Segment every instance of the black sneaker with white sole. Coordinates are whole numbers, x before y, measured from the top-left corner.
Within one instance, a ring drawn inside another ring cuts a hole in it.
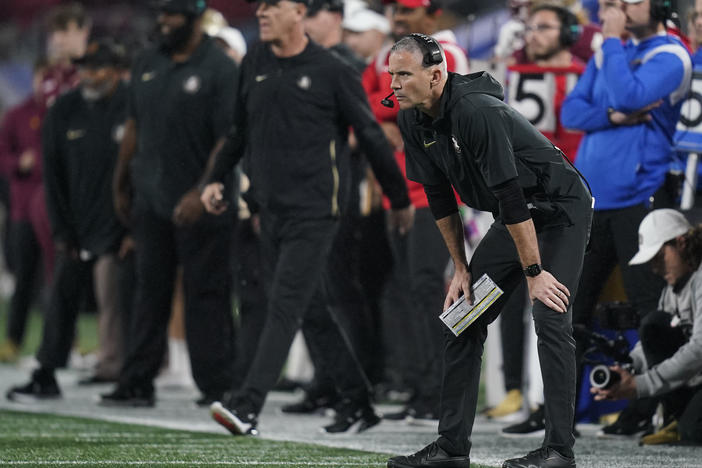
[[[545,417],[544,408],[541,404],[538,409],[531,413],[529,417],[523,422],[506,427],[501,430],[501,435],[508,437],[543,437],[545,433]]]
[[[370,405],[355,405],[347,403],[340,405],[338,409],[333,423],[322,428],[322,430],[327,433],[333,434],[338,433],[352,432],[361,433],[379,424],[381,420]]]
[[[61,398],[61,392],[54,375],[52,371],[47,371],[43,369],[36,369],[32,374],[30,381],[24,385],[12,387],[7,391],[6,396],[8,400],[20,403],[34,403],[40,401]]]
[[[228,408],[218,401],[213,403],[210,407],[210,414],[215,421],[227,429],[231,433],[236,436],[251,435],[258,435],[256,415],[252,413],[244,415],[243,413],[240,414],[237,410]]]
[[[563,456],[557,451],[547,447],[542,448],[529,452],[526,456],[507,460],[503,463],[502,468],[576,468],[575,459]]]

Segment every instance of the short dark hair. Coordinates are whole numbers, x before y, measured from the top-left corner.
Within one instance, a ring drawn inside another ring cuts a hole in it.
[[[46,28],[49,32],[62,31],[66,30],[71,22],[75,22],[78,27],[82,28],[90,24],[90,20],[86,11],[82,4],[73,1],[72,3],[59,5],[55,7],[48,13],[46,21]]]
[[[576,43],[580,33],[580,28],[577,17],[569,9],[556,5],[547,3],[535,6],[530,11],[529,15],[532,16],[541,11],[548,11],[552,12],[558,17],[561,27],[559,37],[559,41],[562,47],[569,47]]]
[[[390,54],[401,51],[405,51],[413,54],[417,54],[423,58],[424,52],[416,41],[409,36],[405,36],[396,42],[392,47],[390,51]],[[426,68],[425,66],[422,60],[422,67]]]

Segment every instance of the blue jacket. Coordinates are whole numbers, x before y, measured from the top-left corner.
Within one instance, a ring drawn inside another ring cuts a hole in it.
[[[690,54],[677,38],[662,34],[647,39],[641,42],[630,40],[624,45],[617,39],[611,38],[604,41],[601,51],[594,55],[576,86],[563,104],[561,117],[565,127],[586,131],[578,152],[575,164],[590,184],[595,199],[595,210],[602,210],[629,207],[645,202],[663,184],[672,156],[672,141],[682,104],[689,90],[692,70]],[[616,126],[611,124],[608,117],[609,107],[628,114],[659,100],[663,100],[662,105],[650,112],[652,118],[651,122],[630,126]]]

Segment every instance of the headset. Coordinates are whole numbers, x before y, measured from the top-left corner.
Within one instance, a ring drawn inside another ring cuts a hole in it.
[[[581,27],[576,16],[568,9],[556,5],[546,4],[535,7],[531,12],[531,15],[539,11],[551,11],[557,15],[561,23],[561,27],[559,37],[559,42],[563,48],[569,48],[577,42],[581,34]]]
[[[427,67],[439,64],[443,62],[443,56],[441,47],[435,39],[427,35],[419,33],[413,33],[407,36],[412,38],[418,45],[423,55],[422,63],[424,67]]]
[[[671,18],[673,13],[672,2],[671,0],[650,0],[650,15],[652,20],[657,22],[661,22],[665,23],[667,19]]]
[[[415,41],[421,50],[423,56],[422,63],[424,67],[427,67],[440,64],[444,61],[441,47],[436,39],[424,34],[418,33],[413,33],[407,36]],[[380,101],[383,106],[390,108],[394,107],[394,102],[390,99],[394,93],[393,91],[385,98]]]

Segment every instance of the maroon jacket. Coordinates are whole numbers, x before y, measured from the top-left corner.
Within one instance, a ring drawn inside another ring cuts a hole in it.
[[[0,172],[10,183],[11,221],[29,221],[30,207],[30,202],[35,193],[42,185],[41,129],[41,125],[46,110],[43,104],[38,103],[34,97],[30,96],[24,102],[8,111],[0,125]],[[18,165],[21,154],[28,149],[34,150],[36,157],[34,168],[28,173],[19,173]]]

